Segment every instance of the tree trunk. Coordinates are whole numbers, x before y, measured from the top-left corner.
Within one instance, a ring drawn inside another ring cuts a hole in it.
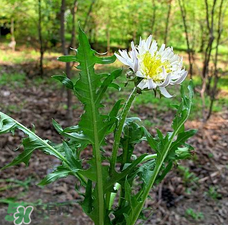
[[[109,55],[110,51],[110,32],[109,25],[108,25],[106,33],[107,41],[107,52]]]
[[[65,55],[69,54],[68,53],[68,48],[66,48],[65,33],[65,11],[66,7],[65,4],[65,0],[62,0],[61,3],[61,12],[60,31],[60,35],[62,47],[62,53]],[[72,108],[72,94],[71,90],[67,89],[67,124],[70,125],[73,117]],[[70,80],[71,74],[71,70],[70,63],[66,63],[66,69],[65,67],[66,75]]]
[[[219,7],[218,23],[216,45],[215,57],[214,62],[214,75],[213,73],[214,82],[211,93],[210,94],[210,102],[209,111],[206,119],[208,120],[212,114],[213,106],[217,92],[217,85],[219,80],[217,64],[218,64],[218,57],[220,41],[223,29],[222,27],[223,5],[223,0],[221,0]]]
[[[76,40],[75,35],[76,37],[76,31],[75,33],[76,28],[75,17],[77,10],[78,1],[76,0],[75,0],[73,6],[71,10],[72,18],[72,26],[71,39],[68,49],[69,53],[70,52],[70,48],[75,48]]]
[[[165,33],[164,42],[165,46],[167,44],[167,40],[169,28],[169,24],[170,16],[171,12],[172,0],[168,0],[168,11],[166,21]]]
[[[152,19],[151,23],[152,21],[151,26],[151,33],[154,34],[153,31],[154,33],[154,29],[156,17],[156,0],[152,0],[152,4],[153,10]]]
[[[62,0],[61,3],[60,19],[60,36],[61,40],[62,54],[66,55],[67,53],[67,49],[64,47],[66,46],[65,41],[65,17],[64,19],[65,15],[65,0]]]
[[[14,18],[11,18],[11,24],[10,28],[11,34],[11,42],[9,46],[12,48],[12,51],[15,51],[16,44],[14,32]]]
[[[215,9],[217,0],[215,0],[213,1],[213,5],[210,13],[209,14],[209,9],[208,0],[205,0],[206,10],[206,18],[208,33],[209,38],[208,41],[204,56],[204,61],[202,75],[204,77],[208,76],[207,77],[209,78],[209,69],[211,58],[212,52],[212,48],[215,37],[214,36],[214,21]],[[211,83],[209,79],[209,82],[208,81],[206,87],[206,91],[209,95]]]
[[[40,72],[41,77],[43,77],[43,63],[44,49],[43,45],[42,30],[42,22],[41,7],[41,0],[38,0],[38,31],[39,39],[40,55],[40,60],[39,64]]]
[[[181,11],[182,18],[184,26],[185,32],[186,41],[187,45],[187,49],[189,65],[189,71],[190,77],[192,80],[193,72],[193,68],[194,54],[193,50],[191,48],[189,38],[189,34],[187,25],[186,20],[186,9],[184,3],[184,1],[178,0]]]
[[[96,0],[92,0],[92,2],[86,15],[86,18],[83,26],[83,30],[85,30],[86,26],[87,26],[89,17],[91,13]]]

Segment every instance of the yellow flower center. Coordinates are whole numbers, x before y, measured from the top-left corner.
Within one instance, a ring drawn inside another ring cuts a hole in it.
[[[161,77],[162,71],[162,67],[164,67],[167,73],[171,72],[171,67],[169,61],[165,60],[167,61],[162,62],[160,56],[156,56],[156,53],[153,57],[148,50],[146,53],[142,55],[141,59],[142,59],[141,65],[141,69],[144,75],[145,73],[148,77],[153,79],[153,81],[158,82],[163,82],[165,78],[162,75]]]

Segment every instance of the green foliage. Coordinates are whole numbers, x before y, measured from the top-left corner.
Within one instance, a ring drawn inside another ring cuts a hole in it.
[[[71,89],[75,88],[74,87],[73,83],[70,79],[65,76],[59,75],[53,76],[53,78],[57,80],[58,80],[65,86],[67,87],[65,88]]]
[[[126,219],[126,224],[134,224],[136,221],[143,206],[144,200],[148,195],[151,188],[155,182],[160,182],[171,169],[174,161],[180,159],[180,155],[185,156],[187,151],[191,151],[192,147],[184,143],[187,139],[195,134],[196,130],[185,131],[184,124],[189,116],[192,104],[193,92],[193,87],[192,83],[188,86],[189,92],[189,96],[186,96],[182,86],[181,93],[182,99],[181,104],[177,107],[177,112],[172,124],[173,132],[168,133],[164,137],[161,131],[157,130],[157,137],[153,138],[145,128],[145,135],[150,146],[157,154],[154,168],[149,167],[144,171],[142,181],[143,181],[143,185],[140,190],[136,195],[132,195],[132,204],[125,207],[128,217],[124,219]],[[186,148],[182,149],[178,147],[185,146]]]
[[[140,36],[145,37],[152,33],[160,44],[164,41],[167,15],[170,2],[166,1],[136,0],[132,1],[122,0],[112,0],[114,1],[104,0],[95,1],[87,0],[77,0],[78,4],[76,16],[76,21],[79,20],[84,28],[90,35],[89,39],[99,49],[106,50],[106,43],[110,42],[111,47],[128,47],[131,40],[138,40]],[[24,41],[27,36],[31,46],[38,47],[38,31],[37,27],[38,15],[38,2],[30,0],[18,1],[20,0],[10,1],[2,0],[2,6],[0,10],[1,17],[0,22],[10,28],[11,17],[16,21],[15,26],[15,32],[16,40]],[[207,37],[207,33],[205,23],[206,13],[204,1],[189,0],[185,2],[187,22],[191,47],[198,52],[204,44]],[[41,1],[42,17],[42,35],[45,42],[45,47],[49,48],[55,46],[60,40],[59,36],[60,22],[59,13],[61,1],[57,0],[51,1]],[[178,1],[172,1],[168,33],[168,44],[179,50],[183,50],[187,49],[183,24],[180,10],[174,11],[179,8]],[[72,17],[71,12],[73,3],[70,1],[66,1],[66,11],[65,15],[66,23],[66,38],[69,42],[72,29]],[[227,19],[228,13],[224,10],[224,30],[222,34],[222,43],[220,49],[221,53],[227,53],[227,47],[223,42],[226,38],[227,34]],[[218,18],[218,6],[215,13],[215,18]],[[211,1],[209,1],[209,7],[211,7]],[[215,29],[217,29],[217,23]]]
[[[23,181],[22,181],[15,179],[10,179],[12,178],[7,179],[3,180],[5,179],[0,179],[0,183],[7,183],[7,185],[0,188],[0,191],[5,191],[3,190],[11,189],[15,188],[22,187],[26,190],[28,190],[31,183],[32,179],[33,178],[29,177],[27,178]]]
[[[186,208],[186,216],[190,216],[191,218],[198,221],[204,219],[204,216],[202,212],[197,212],[193,209],[192,208],[188,208],[187,210]]]
[[[183,176],[183,180],[185,184],[186,185],[190,184],[194,184],[198,182],[199,178],[193,173],[189,171],[189,168],[182,166],[179,165],[178,168],[182,174]]]
[[[214,186],[210,186],[207,192],[206,191],[206,195],[213,199],[214,200],[216,200],[221,199],[222,195],[219,193],[218,192],[217,188],[218,190],[218,188]]]
[[[48,144],[48,141],[45,141],[40,138],[33,132],[21,124],[5,114],[1,112],[0,113],[0,134],[7,133],[9,132],[14,133],[16,129],[18,129],[25,133],[28,137],[23,139],[22,146],[23,144],[24,150],[24,151],[17,156],[11,163],[2,168],[2,169],[19,164],[19,163],[23,162],[27,165],[28,165],[31,155],[32,154],[34,150],[39,149],[43,151],[48,154],[54,155],[56,157],[60,159],[63,159],[62,155],[55,150],[52,146]]]
[[[14,73],[10,74],[5,73],[1,74],[0,79],[0,86],[4,86],[9,84],[9,82],[11,86],[16,86],[23,87],[24,85],[25,78],[26,78],[24,73]]]

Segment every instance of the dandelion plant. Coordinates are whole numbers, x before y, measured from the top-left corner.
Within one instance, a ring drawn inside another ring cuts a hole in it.
[[[193,88],[191,81],[188,86],[188,94],[181,85],[181,99],[180,104],[175,106],[176,114],[172,123],[172,131],[164,135],[159,129],[154,137],[142,124],[140,118],[127,116],[135,98],[139,95],[143,95],[145,91],[155,90],[151,94],[155,92],[167,98],[171,97],[166,88],[171,85],[179,85],[185,80],[187,73],[183,68],[182,58],[175,54],[172,48],[165,48],[165,44],[158,49],[156,41],[150,36],[145,40],[141,40],[138,46],[132,43],[132,51],[122,50],[110,57],[103,57],[91,48],[88,39],[83,31],[79,28],[79,46],[75,51],[75,55],[62,56],[58,58],[59,62],[76,62],[79,73],[76,83],[64,76],[53,76],[67,88],[71,90],[84,107],[79,123],[63,128],[54,119],[52,122],[55,129],[63,139],[62,143],[54,143],[49,140],[43,140],[32,131],[0,111],[0,134],[11,132],[13,134],[17,128],[28,136],[21,141],[25,149],[10,163],[2,168],[3,169],[22,163],[28,164],[33,152],[38,149],[59,159],[60,163],[58,167],[39,182],[41,186],[46,185],[64,177],[75,176],[75,181],[80,182],[83,191],[81,205],[84,212],[93,220],[96,225],[134,225],[137,221],[152,187],[163,179],[177,161],[189,157],[192,147],[185,142],[195,134],[196,130],[186,130],[184,125],[189,116],[192,104]],[[106,74],[97,74],[94,68],[96,64],[112,64],[117,58],[130,69],[126,78],[131,80],[135,86],[125,103],[117,99],[113,99],[113,106],[109,111],[104,109],[107,89],[115,86],[116,79],[122,75],[122,70],[118,69]],[[147,141],[150,147],[149,153],[141,154],[135,149],[135,145],[143,141]],[[106,139],[108,135],[113,138],[113,144],[111,154],[105,154]],[[88,159],[81,154],[87,148],[92,148],[92,158]]]

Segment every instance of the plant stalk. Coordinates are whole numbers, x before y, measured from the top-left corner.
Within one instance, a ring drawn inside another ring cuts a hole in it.
[[[158,164],[157,162],[156,165],[150,180],[149,184],[144,192],[140,198],[142,199],[140,204],[130,213],[132,213],[131,217],[132,216],[131,224],[128,225],[134,225],[136,222],[142,210],[144,204],[148,196],[150,191],[153,186],[156,179],[159,173],[163,163],[168,153],[171,146],[173,140],[179,130],[186,121],[189,115],[189,111],[188,114],[176,130],[175,130],[170,138],[170,140],[165,147],[164,153],[161,156],[161,157]],[[151,155],[152,158],[156,156],[155,155],[153,156]]]
[[[119,147],[122,131],[126,117],[135,98],[137,94],[137,87],[134,87],[134,88],[131,93],[127,101],[124,106],[124,108],[121,114],[118,126],[115,134],[115,138],[112,152],[112,156],[110,164],[110,175],[112,176],[115,170],[115,166],[117,158],[117,155]]]

